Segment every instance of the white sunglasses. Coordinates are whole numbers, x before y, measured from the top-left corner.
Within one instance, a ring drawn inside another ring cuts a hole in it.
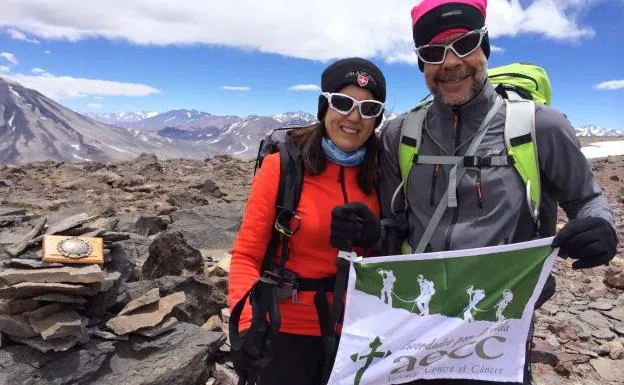
[[[375,118],[379,116],[383,113],[384,103],[374,100],[365,100],[359,101],[351,97],[351,96],[340,93],[321,92],[321,94],[327,99],[330,107],[341,115],[348,115],[353,109],[357,107],[362,118],[367,119]]]

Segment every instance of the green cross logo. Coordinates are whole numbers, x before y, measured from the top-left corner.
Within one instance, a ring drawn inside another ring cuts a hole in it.
[[[356,353],[350,356],[353,362],[357,362],[359,360],[365,360],[364,365],[357,372],[354,381],[354,385],[359,385],[362,378],[365,372],[372,363],[374,359],[378,358],[384,358],[390,355],[392,353],[389,351],[385,352],[376,350],[383,344],[378,336],[369,344],[371,351],[366,355],[360,355]]]

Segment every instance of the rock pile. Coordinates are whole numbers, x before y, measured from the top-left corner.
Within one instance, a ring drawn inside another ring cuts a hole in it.
[[[0,379],[0,385],[49,384],[235,385],[237,380],[231,366],[226,335],[228,314],[226,297],[230,247],[239,228],[254,164],[220,156],[203,161],[182,159],[161,161],[147,154],[132,161],[103,164],[95,162],[71,164],[44,162],[15,166],[0,165]],[[567,260],[557,260],[554,273],[557,283],[557,293],[537,312],[532,360],[534,383],[541,385],[568,384],[588,385],[624,383],[624,259],[621,251],[610,266],[574,271]],[[104,238],[104,266],[42,265],[41,260],[41,240],[44,234],[80,235]],[[592,161],[596,178],[611,202],[620,239],[624,238],[624,156]]]

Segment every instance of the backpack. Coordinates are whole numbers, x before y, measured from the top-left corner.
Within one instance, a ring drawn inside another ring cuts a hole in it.
[[[239,385],[255,385],[257,372],[269,364],[274,352],[271,341],[279,331],[281,323],[279,308],[279,301],[289,298],[296,302],[298,291],[313,291],[317,293],[314,298],[325,348],[324,380],[328,380],[337,343],[336,331],[343,304],[342,298],[346,290],[346,284],[348,277],[348,262],[341,258],[337,259],[337,275],[318,279],[301,278],[295,273],[285,268],[289,250],[289,241],[298,229],[298,217],[296,211],[300,199],[304,175],[304,168],[298,149],[291,139],[290,131],[305,127],[297,126],[286,126],[271,130],[260,143],[254,171],[254,176],[266,156],[276,152],[280,153],[280,175],[276,208],[276,217],[271,238],[264,256],[260,278],[232,309],[229,322],[229,334],[232,353],[236,371],[239,375]],[[245,304],[249,300],[252,307],[252,319],[250,328],[244,333],[240,333],[239,328],[240,317]],[[331,309],[327,301],[326,292],[334,292],[335,299]],[[281,248],[279,263],[275,264],[278,248]]]
[[[465,167],[492,167],[513,165],[526,187],[527,204],[534,221],[537,232],[541,194],[540,173],[535,134],[535,103],[549,104],[551,99],[550,82],[544,69],[535,65],[519,63],[488,69],[488,77],[499,95],[505,100],[506,114],[504,133],[507,154],[503,156],[492,156],[484,157],[474,156],[469,147],[465,156],[457,157],[419,156],[419,147],[421,142],[422,128],[428,109],[432,103],[431,99],[423,101],[410,111],[403,123],[398,157],[402,182],[395,192],[391,204],[395,225],[406,229],[406,199],[401,211],[394,211],[395,199],[401,189],[407,193],[409,175],[414,163],[425,164],[443,164],[452,165],[459,170]],[[461,177],[457,177],[447,191],[448,200],[442,199],[415,252],[423,252],[447,205],[452,208],[456,206],[456,193],[454,188]],[[482,137],[470,147],[475,151],[488,128],[483,126]],[[402,249],[404,253],[413,252],[404,241]]]

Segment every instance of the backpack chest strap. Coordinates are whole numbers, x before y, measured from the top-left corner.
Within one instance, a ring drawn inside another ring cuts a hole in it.
[[[508,166],[512,165],[514,161],[512,157],[507,155],[499,156],[443,156],[421,155],[416,155],[414,158],[414,164],[450,165],[454,166],[459,164],[465,167],[489,167]]]

